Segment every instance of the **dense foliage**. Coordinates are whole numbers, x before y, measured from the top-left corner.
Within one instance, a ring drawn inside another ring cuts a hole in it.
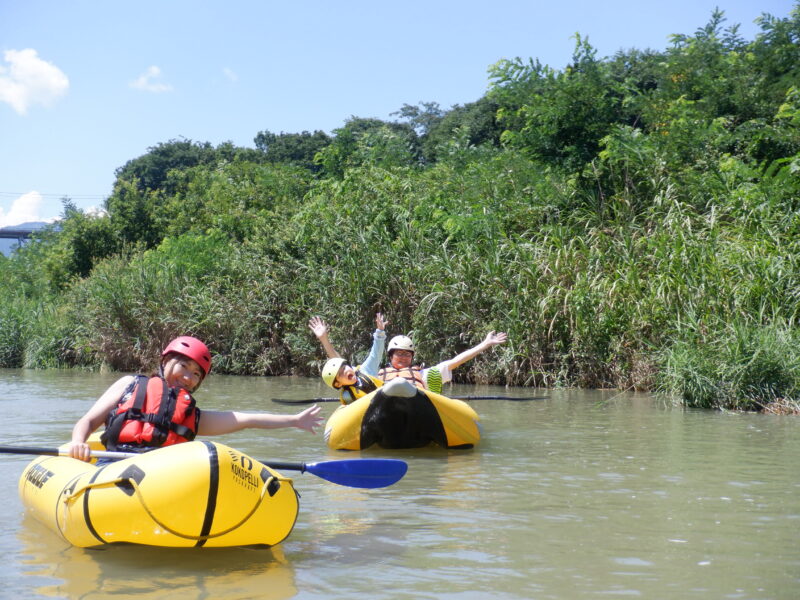
[[[663,391],[691,406],[754,409],[800,401],[800,135],[800,3],[787,18],[762,16],[757,39],[746,42],[719,12],[692,35],[676,35],[664,52],[631,50],[603,59],[579,36],[572,61],[562,70],[519,59],[500,61],[490,69],[491,88],[483,99],[444,111],[434,102],[402,106],[393,122],[353,117],[334,133],[257,133],[254,149],[177,140],[162,143],[120,168],[104,215],[90,217],[66,199],[63,221],[9,258],[0,258],[0,365],[12,367],[105,366],[121,370],[145,369],[170,337],[188,332],[209,341],[220,372],[247,374],[316,374],[323,354],[305,324],[316,313],[332,323],[334,344],[356,360],[366,352],[374,311],[387,312],[391,333],[414,332],[421,360],[432,363],[474,344],[490,329],[508,331],[510,342],[458,369],[457,380],[515,385],[611,387]]]

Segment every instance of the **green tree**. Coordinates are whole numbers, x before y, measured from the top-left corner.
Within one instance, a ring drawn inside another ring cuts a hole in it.
[[[779,101],[788,87],[797,85],[800,80],[800,2],[795,2],[795,6],[787,18],[779,18],[765,13],[757,21],[762,31],[753,42],[750,49],[755,59],[755,67],[763,76],[763,90],[775,101]]]
[[[141,191],[150,190],[161,190],[169,194],[174,191],[169,184],[169,172],[174,169],[183,169],[202,164],[213,164],[220,158],[216,149],[208,142],[201,143],[188,140],[171,140],[149,148],[146,154],[131,160],[116,170],[116,180],[135,181],[137,186]]]
[[[78,208],[72,200],[66,197],[62,199],[63,210],[60,219],[35,237],[37,238],[20,250],[19,261],[41,270],[51,290],[56,291],[66,288],[77,278],[85,278],[100,260],[117,252],[119,247],[113,233],[109,219],[105,214],[91,215]]]
[[[710,21],[703,27],[698,29],[693,36],[678,34],[672,36],[672,47],[666,51],[666,76],[661,82],[659,88],[660,96],[673,100],[681,98],[694,103],[699,111],[709,119],[735,114],[738,120],[747,120],[756,115],[753,99],[754,72],[743,55],[746,51],[746,42],[738,33],[738,25],[723,29],[723,24],[726,20],[723,12],[717,9],[713,12]]]
[[[313,134],[306,131],[299,133],[285,133],[275,134],[266,130],[257,134],[254,140],[257,149],[264,153],[267,161],[274,163],[279,163],[299,166],[317,173],[321,168],[314,160],[315,155],[331,143],[332,138],[322,131],[316,130]]]
[[[384,167],[411,166],[419,163],[420,154],[418,137],[412,125],[405,123],[395,123],[374,119],[354,117],[347,121],[344,127],[334,130],[335,137],[331,144],[320,151],[315,159],[326,175],[342,179],[347,169],[369,164]]]
[[[497,113],[499,105],[489,97],[485,96],[475,102],[455,106],[431,126],[422,137],[421,141],[426,162],[434,162],[440,159],[443,146],[455,139],[461,139],[470,146],[477,146],[488,145],[494,147],[499,147],[502,130],[497,120]]]
[[[114,233],[121,244],[136,245],[140,244],[147,248],[154,247],[164,238],[164,231],[161,226],[165,219],[163,208],[165,201],[165,195],[159,188],[151,189],[140,184],[137,179],[128,180],[123,178],[116,181],[112,195],[106,200],[106,207]]]
[[[218,233],[240,242],[250,238],[263,230],[271,231],[277,237],[277,223],[291,214],[302,200],[314,176],[302,167],[285,164],[257,164],[245,162],[223,163],[213,168],[200,166],[180,172],[184,180],[180,186],[181,191],[168,199],[163,206],[162,233],[166,236],[178,236],[187,232]]]
[[[390,116],[399,115],[400,119],[404,120],[413,127],[416,133],[420,136],[424,136],[444,118],[445,114],[437,102],[421,102],[416,105],[405,104],[397,111],[390,114]]]
[[[657,87],[648,97],[642,112],[649,132],[658,135],[654,141],[678,162],[689,164],[697,160],[715,162],[719,156],[728,154],[767,164],[795,153],[800,149],[792,132],[784,127],[785,122],[775,121],[775,116],[786,97],[788,86],[799,80],[800,69],[792,59],[800,57],[797,46],[800,39],[800,21],[795,8],[790,19],[779,20],[765,15],[760,21],[763,32],[754,42],[748,43],[738,35],[738,24],[723,30],[724,13],[716,9],[707,24],[692,35],[672,35],[672,46],[665,52],[664,69]]]
[[[613,78],[608,65],[596,57],[596,52],[587,40],[578,36],[572,62],[564,71],[558,72],[543,66],[537,61],[525,64],[520,59],[500,61],[489,70],[493,84],[489,95],[500,107],[498,114],[501,122],[506,128],[502,135],[503,142],[514,148],[519,148],[538,160],[574,171],[579,170],[595,157],[599,149],[600,140],[608,134],[614,124],[624,119],[623,106],[625,87]]]

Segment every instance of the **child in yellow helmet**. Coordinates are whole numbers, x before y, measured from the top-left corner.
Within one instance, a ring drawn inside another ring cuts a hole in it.
[[[322,377],[326,384],[336,390],[340,391],[340,398],[343,404],[347,404],[360,397],[377,389],[381,383],[375,376],[378,370],[382,356],[386,334],[385,327],[388,323],[381,313],[376,313],[376,329],[373,335],[373,342],[368,356],[362,364],[353,368],[333,347],[329,339],[329,327],[326,322],[317,316],[310,318],[309,327],[320,342],[329,358],[322,371]]]

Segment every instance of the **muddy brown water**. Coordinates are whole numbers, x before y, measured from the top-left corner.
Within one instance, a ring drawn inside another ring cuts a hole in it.
[[[4,454],[0,460],[0,534],[2,598],[131,599],[369,598],[374,599],[582,599],[586,598],[797,599],[800,590],[800,417],[681,410],[649,395],[598,391],[537,390],[452,386],[450,395],[547,395],[548,399],[525,402],[489,400],[471,402],[482,418],[483,441],[476,449],[337,452],[325,448],[321,432],[315,436],[296,430],[246,431],[216,439],[258,458],[306,462],[363,456],[402,458],[410,464],[407,476],[391,488],[362,490],[338,486],[307,474],[295,474],[295,484],[301,495],[299,521],[287,540],[272,549],[161,549],[127,546],[82,549],[71,547],[44,526],[26,516],[17,494],[17,480],[31,457]],[[72,424],[119,375],[57,371],[0,370],[0,399],[5,417],[0,423],[0,444],[56,446],[68,440]],[[295,407],[271,403],[270,398],[303,398],[329,395],[317,379],[211,376],[197,395],[201,407],[294,413]],[[325,402],[322,409],[327,416],[337,405]]]

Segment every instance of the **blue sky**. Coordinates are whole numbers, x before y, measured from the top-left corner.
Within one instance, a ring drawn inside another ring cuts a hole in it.
[[[587,37],[602,58],[626,48],[665,50],[673,33],[690,34],[707,23],[715,6],[725,11],[728,26],[738,23],[744,39],[752,40],[759,30],[753,21],[763,12],[786,18],[796,3],[792,0],[673,0],[665,3],[642,0],[528,0],[407,0],[403,2],[310,0],[304,2],[164,0],[0,0],[0,226],[56,217],[61,211],[60,198],[66,195],[87,211],[100,206],[111,191],[116,169],[159,143],[182,138],[216,145],[225,141],[250,148],[258,131],[293,132],[336,129],[352,116],[387,119],[403,105],[433,100],[445,108],[479,99],[488,89],[487,67],[503,58],[533,58],[560,70],[570,61],[576,32]]]

